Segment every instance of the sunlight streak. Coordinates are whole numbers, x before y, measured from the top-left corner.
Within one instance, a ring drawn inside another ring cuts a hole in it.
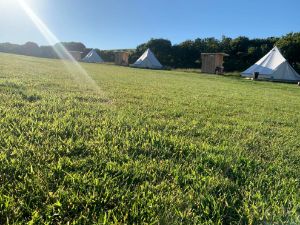
[[[50,45],[54,46],[53,48],[60,59],[66,59],[70,61],[68,63],[66,60],[62,60],[67,68],[75,81],[79,82],[81,85],[83,80],[84,81],[91,87],[96,91],[100,91],[100,88],[96,83],[88,74],[85,70],[74,58],[69,52],[61,43],[60,41],[47,26],[35,13],[24,0],[18,0],[19,4],[26,14],[31,20],[47,41]],[[79,77],[75,74],[73,74],[77,72],[82,76]]]

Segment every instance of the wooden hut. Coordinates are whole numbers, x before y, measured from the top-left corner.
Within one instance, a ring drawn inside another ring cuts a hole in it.
[[[203,53],[201,54],[202,64],[202,70],[201,68],[202,73],[219,74],[223,74],[224,69],[223,64],[224,60],[224,56],[230,56],[224,53]]]
[[[129,52],[115,52],[115,63],[116,65],[127,66],[129,65]]]

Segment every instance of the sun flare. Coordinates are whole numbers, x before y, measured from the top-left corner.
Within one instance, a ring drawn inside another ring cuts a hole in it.
[[[96,83],[89,75],[86,71],[74,58],[69,52],[61,43],[61,42],[45,23],[31,8],[25,1],[26,0],[17,0],[23,10],[47,41],[50,45],[55,46],[54,49],[59,57],[62,59],[66,59],[73,63],[72,64],[71,66],[69,62],[67,62],[63,61],[67,68],[73,76],[76,81],[81,82],[75,74],[75,73],[79,73],[81,75],[80,77],[81,81],[83,79],[85,83],[92,87],[95,90],[99,92],[100,90],[99,86]]]

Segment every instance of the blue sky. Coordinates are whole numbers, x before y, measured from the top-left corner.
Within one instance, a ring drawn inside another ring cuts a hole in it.
[[[221,38],[223,36],[236,37],[242,35],[253,38],[257,37],[280,36],[290,32],[300,32],[300,17],[299,12],[300,0],[24,0],[49,27],[61,41],[81,41],[88,47],[104,49],[134,48],[139,44],[147,41],[151,38],[165,38],[170,40],[174,43],[179,43],[188,39],[211,37]],[[29,40],[44,45],[48,43],[21,9],[17,0],[0,0],[0,42],[24,43]]]

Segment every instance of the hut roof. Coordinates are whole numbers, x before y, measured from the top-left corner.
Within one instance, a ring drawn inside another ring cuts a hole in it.
[[[224,53],[201,53],[201,55],[217,55],[230,56],[228,54]]]

